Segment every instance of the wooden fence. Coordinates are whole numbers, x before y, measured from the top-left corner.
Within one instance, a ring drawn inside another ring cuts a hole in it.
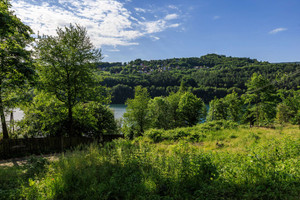
[[[35,154],[44,154],[57,152],[61,152],[75,147],[79,145],[85,144],[89,144],[93,142],[106,142],[111,141],[114,139],[123,138],[123,135],[104,135],[101,141],[99,141],[92,138],[86,137],[56,137],[38,138],[16,139],[8,139],[0,141],[0,159],[7,159],[17,157],[25,156]]]

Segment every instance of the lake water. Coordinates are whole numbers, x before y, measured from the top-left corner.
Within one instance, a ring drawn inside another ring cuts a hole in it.
[[[17,108],[13,110],[13,118],[15,121],[19,121],[23,118],[24,114],[23,111],[18,108]],[[11,115],[9,112],[5,117],[6,121],[10,121],[11,117]]]
[[[122,119],[123,117],[123,115],[126,111],[126,105],[122,104],[112,104],[109,106],[114,113],[115,119]]]
[[[122,104],[113,104],[109,105],[109,106],[114,113],[115,119],[119,119],[123,118],[123,114],[125,113],[126,109],[126,105]],[[13,117],[15,121],[20,121],[23,117],[24,115],[23,111],[18,108],[14,109],[13,113]],[[6,121],[9,121],[11,117],[10,114],[6,116]]]
[[[114,113],[115,119],[122,119],[123,117],[123,115],[126,111],[126,105],[122,104],[110,104],[109,106]],[[15,109],[13,114],[14,116],[14,120],[17,121],[21,120],[22,119],[24,115],[23,111],[17,108],[18,109]],[[6,118],[6,121],[9,121],[10,120],[10,116],[9,114]],[[207,106],[207,111],[208,109],[208,104]]]

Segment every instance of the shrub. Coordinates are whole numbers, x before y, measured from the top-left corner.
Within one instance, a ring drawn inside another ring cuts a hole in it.
[[[62,103],[57,100],[51,96],[39,93],[34,99],[32,104],[24,109],[25,117],[18,123],[19,127],[19,134],[26,136],[59,136],[62,134],[67,135],[69,132],[68,127],[68,123],[67,110],[63,108]],[[73,125],[75,135],[80,135],[84,134],[93,137],[97,138],[104,134],[117,134],[118,132],[117,125],[114,119],[114,116],[111,110],[106,106],[96,102],[90,102],[86,103],[81,103],[75,106],[73,110],[74,114]]]
[[[153,142],[158,143],[156,142],[161,142],[163,138],[162,137],[162,132],[164,131],[157,129],[151,129],[147,131],[146,131],[144,135],[149,138],[153,140]]]

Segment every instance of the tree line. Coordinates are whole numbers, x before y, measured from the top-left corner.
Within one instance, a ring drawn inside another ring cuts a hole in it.
[[[271,80],[285,76],[286,80],[280,82],[282,83],[275,86],[279,89],[296,89],[300,82],[299,76],[293,76],[300,68],[299,63],[276,63],[260,62],[254,59],[229,57],[213,54],[209,54],[198,58],[184,58],[146,61],[139,59],[125,64],[103,68],[98,72],[102,77],[100,84],[111,89],[112,103],[124,104],[127,98],[133,98],[134,92],[134,87],[140,85],[146,88],[152,98],[159,96],[167,96],[173,92],[178,92],[182,79],[186,82],[187,87],[191,88],[192,93],[204,100],[206,104],[215,98],[213,97],[222,98],[235,91],[240,95],[246,92],[247,87],[246,83],[251,77],[253,73],[259,73]],[[124,95],[120,96],[121,92]]]
[[[180,87],[179,91],[166,97],[156,97],[151,99],[149,93],[146,88],[139,86],[135,87],[135,95],[133,99],[129,99],[126,103],[127,107],[124,117],[125,121],[123,128],[123,132],[130,138],[143,135],[146,129],[162,129],[166,130],[180,127],[193,126],[204,121],[230,120],[239,124],[248,124],[251,126],[272,126],[274,122],[282,124],[289,123],[300,125],[300,90],[277,90],[276,85],[267,78],[260,74],[254,73],[250,79],[246,83],[247,89],[243,96],[234,91],[223,98],[215,98],[209,102],[209,108],[208,113],[203,100],[192,93],[188,88],[184,87],[184,82]]]

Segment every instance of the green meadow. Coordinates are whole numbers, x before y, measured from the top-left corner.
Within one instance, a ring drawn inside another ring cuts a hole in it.
[[[154,129],[148,130],[143,137],[138,137],[133,140],[121,139],[102,145],[94,144],[90,146],[84,146],[61,155],[56,161],[49,161],[45,158],[31,157],[24,165],[16,166],[0,166],[0,199],[7,199],[299,199],[300,191],[300,132],[298,126],[288,125],[284,127],[266,128],[250,128],[236,125],[227,121],[216,121],[185,128],[181,128],[165,131]]]

